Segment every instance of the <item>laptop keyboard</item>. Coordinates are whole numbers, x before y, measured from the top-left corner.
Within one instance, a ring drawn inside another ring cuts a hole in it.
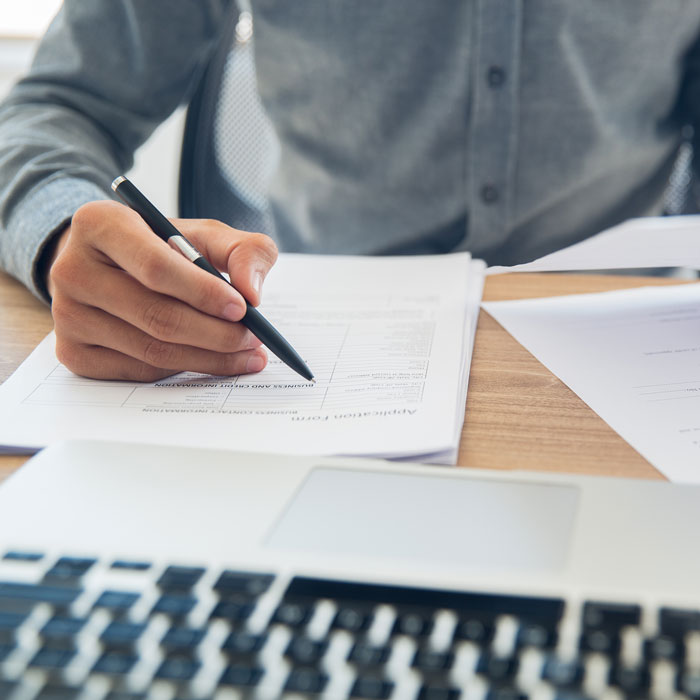
[[[296,577],[289,580],[262,572],[205,569],[197,566],[157,566],[145,561],[109,561],[67,556],[52,560],[40,553],[12,550],[0,560],[0,699],[5,700],[188,700],[250,698],[383,698],[415,700],[547,700],[700,698],[700,611],[671,608],[644,611],[636,604],[600,601],[571,602],[556,598],[462,592]]]

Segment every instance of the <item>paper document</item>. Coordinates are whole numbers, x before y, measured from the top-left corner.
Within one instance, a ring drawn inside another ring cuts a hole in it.
[[[292,453],[427,457],[433,461],[454,462],[463,424],[469,365],[483,281],[483,264],[462,253],[451,255],[391,258],[377,257],[282,255],[266,281],[261,311],[294,346],[317,377],[316,384],[307,383],[271,354],[268,367],[260,374],[223,378],[186,372],[152,384],[90,380],[74,375],[56,360],[52,333],[0,389],[0,442],[6,451],[33,450],[61,439],[84,438]]]
[[[673,481],[700,483],[700,283],[667,287],[648,287],[632,290],[541,299],[484,303],[483,307],[541,362],[577,394],[616,431],[653,465]]]
[[[534,272],[578,270],[681,267],[700,269],[700,216],[677,216],[673,217],[651,217],[631,219],[583,241],[530,262],[509,267],[495,266],[488,268],[487,275],[511,272]]]
[[[455,462],[463,423],[470,362],[485,266],[465,253],[451,255],[410,257],[375,257],[283,255],[266,280],[262,311],[298,351],[318,378],[311,386],[271,355],[268,367],[260,374],[237,377],[215,377],[186,373],[152,384],[87,380],[73,374],[55,360],[53,334],[48,337],[0,389],[0,451],[32,451],[59,439],[87,438],[314,454],[366,455],[410,458],[447,463]],[[501,272],[680,266],[700,267],[700,216],[633,219],[580,243],[527,264],[489,269],[487,275]]]

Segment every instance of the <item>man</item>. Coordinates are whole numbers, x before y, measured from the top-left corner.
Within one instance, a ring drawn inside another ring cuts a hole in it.
[[[696,120],[694,48],[700,34],[700,3],[674,0],[450,0],[433,4],[415,0],[300,0],[293,2],[252,1],[258,90],[280,151],[258,221],[282,249],[305,252],[381,254],[467,250],[493,264],[523,261],[571,243],[630,216],[660,213],[660,198],[679,145],[681,129]],[[236,199],[225,175],[231,156],[216,129],[228,117],[221,94],[239,8],[226,0],[68,0],[42,42],[32,70],[0,108],[0,261],[38,294],[52,297],[59,358],[72,370],[90,376],[152,380],[183,369],[228,374],[259,371],[267,359],[257,340],[239,324],[245,299],[258,304],[262,282],[277,256],[271,237],[232,229],[251,220],[230,204]],[[134,151],[179,103],[191,102],[181,196],[187,218],[175,223],[218,267],[229,272],[240,294],[194,267],[152,235],[137,215],[109,199],[109,182],[128,168]]]

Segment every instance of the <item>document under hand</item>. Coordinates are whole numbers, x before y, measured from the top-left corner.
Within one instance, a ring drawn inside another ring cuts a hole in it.
[[[51,333],[0,389],[0,442],[5,452],[32,451],[61,439],[84,438],[306,454],[364,455],[411,458],[444,463],[454,463],[463,422],[469,367],[483,280],[484,265],[461,253],[452,255],[409,257],[376,257],[282,255],[266,281],[261,311],[295,346],[316,375],[317,383],[309,384],[272,356],[266,369],[259,374],[231,377],[215,377],[187,372],[150,384],[85,379],[74,374],[56,361],[54,337]]]
[[[483,307],[532,354],[567,385],[656,468],[674,481],[700,483],[700,283],[667,287],[647,287],[631,290],[540,299],[483,303]]]

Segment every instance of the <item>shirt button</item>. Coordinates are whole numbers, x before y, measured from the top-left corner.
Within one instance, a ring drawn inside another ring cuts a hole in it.
[[[482,186],[480,193],[482,201],[487,204],[491,204],[496,202],[499,198],[499,190],[494,184],[488,183]]]
[[[496,65],[489,67],[487,73],[487,81],[490,87],[494,88],[499,87],[505,82],[506,76],[505,70],[501,67]]]

